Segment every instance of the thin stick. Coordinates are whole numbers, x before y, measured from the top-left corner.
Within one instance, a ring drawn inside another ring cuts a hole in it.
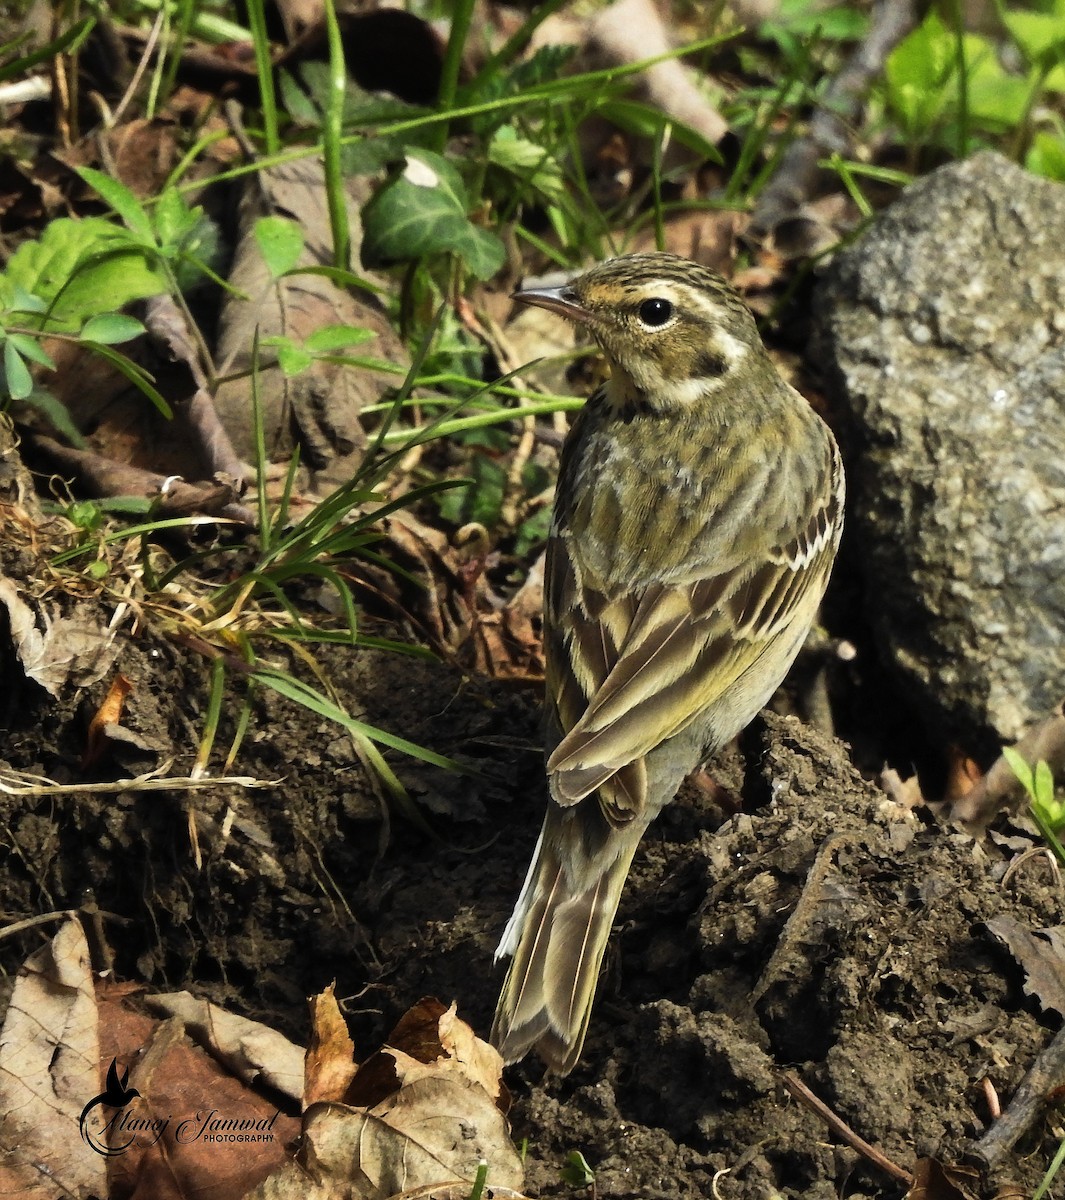
[[[992,1170],[1034,1122],[1043,1115],[1050,1093],[1065,1084],[1065,1028],[1059,1031],[1036,1059],[1014,1094],[1005,1112],[972,1147],[973,1152]]]
[[[788,147],[774,176],[759,198],[751,223],[751,231],[763,235],[770,233],[812,196],[818,175],[818,161],[834,152],[845,153],[850,143],[849,127],[855,122],[871,82],[882,74],[883,66],[890,52],[917,23],[915,0],[879,0],[874,8],[866,38],[828,87],[818,108],[811,119],[807,136],[794,142]]]
[[[867,1142],[856,1133],[803,1083],[792,1071],[781,1072],[781,1080],[788,1091],[823,1121],[843,1141],[886,1173],[910,1186],[914,1184],[914,1176],[891,1161],[877,1148]]]

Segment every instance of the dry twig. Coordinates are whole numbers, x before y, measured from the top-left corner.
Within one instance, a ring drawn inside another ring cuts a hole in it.
[[[1035,1061],[1019,1086],[1005,1112],[971,1148],[973,1154],[989,1169],[993,1169],[1013,1147],[1031,1125],[1042,1116],[1050,1093],[1065,1085],[1065,1027],[1054,1036]]]
[[[873,12],[867,37],[826,90],[822,101],[810,122],[808,135],[789,146],[773,178],[761,194],[748,230],[753,237],[764,237],[797,211],[814,193],[819,172],[818,161],[835,153],[846,153],[850,144],[849,127],[857,121],[865,95],[873,80],[881,74],[888,54],[917,23],[916,4],[911,0],[878,0]]]
[[[910,1186],[915,1182],[912,1175],[889,1159],[877,1148],[866,1141],[857,1134],[831,1109],[821,1100],[790,1070],[781,1073],[781,1079],[788,1092],[816,1115],[844,1142],[886,1173]]]

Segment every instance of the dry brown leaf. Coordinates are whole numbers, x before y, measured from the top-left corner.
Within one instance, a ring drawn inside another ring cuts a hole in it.
[[[118,1114],[105,1109],[115,1120],[109,1141],[112,1148],[125,1147],[109,1159],[111,1193],[144,1200],[238,1200],[290,1158],[289,1146],[299,1131],[299,1121],[279,1111],[276,1104],[252,1092],[210,1056],[188,1041],[180,1019],[173,1018],[158,1024],[149,1020],[147,1032],[125,1048],[125,1056],[134,1062],[128,1083],[138,1094]],[[134,1024],[127,1019],[123,1024],[127,1034]]]
[[[438,1015],[435,1030],[435,1056],[430,1059],[426,1056],[429,1049],[425,1043],[418,1046],[418,1055],[405,1053],[403,1049],[389,1045],[384,1048],[384,1052],[392,1055],[396,1063],[396,1073],[401,1086],[406,1086],[416,1080],[442,1073],[456,1073],[481,1086],[494,1101],[499,1100],[502,1090],[502,1060],[495,1048],[477,1037],[469,1025],[457,1017],[457,1005],[453,1002],[449,1008]],[[418,1007],[440,1003],[423,998]]]
[[[86,1103],[100,1092],[98,1022],[88,949],[81,923],[71,919],[62,925],[51,942],[29,956],[17,977],[0,1038],[0,1193],[21,1196],[103,1196],[107,1190],[105,1159],[82,1140],[78,1122]]]
[[[15,582],[0,574],[0,604],[7,609],[12,640],[26,676],[57,698],[65,685],[85,688],[97,682],[111,670],[118,652],[114,644],[114,635],[89,616],[90,606],[76,607],[70,615],[51,615],[42,608],[36,614],[21,596]]]
[[[509,1138],[505,1118],[481,1086],[455,1073],[418,1078],[369,1111],[338,1105],[320,1105],[308,1111],[305,1123],[303,1162],[317,1179],[331,1176],[354,1181],[363,1200],[383,1200],[409,1189],[428,1186],[460,1177],[471,1186],[482,1158],[492,1165],[491,1183],[520,1188],[523,1173],[520,1160]]]
[[[88,727],[85,750],[80,764],[83,771],[98,762],[104,754],[108,738],[107,727],[120,725],[122,713],[126,698],[133,689],[133,684],[126,676],[119,672],[115,676],[103,701],[91,719]]]
[[[256,221],[268,211],[290,216],[299,224],[306,240],[299,266],[316,267],[332,265],[332,245],[322,162],[306,159],[260,171],[248,186],[240,207],[241,232],[229,281],[245,298],[228,296],[222,315],[216,356],[221,373],[232,374],[250,370],[254,337],[288,336],[300,345],[309,334],[329,325],[347,325],[370,329],[376,338],[358,351],[405,367],[407,354],[372,293],[355,294],[321,275],[297,274],[273,282],[253,234]],[[288,377],[273,363],[271,350],[264,346],[258,383],[268,455],[273,460],[287,460],[298,441],[302,463],[311,471],[310,486],[323,491],[349,480],[360,462],[367,439],[359,416],[364,405],[375,402],[397,381],[393,375],[318,361],[296,376]],[[250,375],[221,382],[214,397],[217,411],[239,457],[255,461]],[[360,198],[352,194],[347,197],[347,214],[357,252],[360,235]],[[356,180],[350,187],[365,186],[365,180]]]
[[[223,1009],[186,992],[145,996],[145,1002],[154,1010],[179,1017],[192,1036],[220,1060],[239,1078],[251,1086],[266,1085],[299,1102],[303,1098],[304,1050],[271,1028]]]
[[[336,1001],[334,981],[322,993],[310,999],[312,1032],[310,1044],[305,1057],[305,1076],[303,1103],[305,1109],[318,1102],[342,1100],[355,1075],[354,1048],[344,1018]]]
[[[455,1185],[467,1197],[481,1160],[490,1163],[490,1192],[509,1196],[522,1182],[522,1164],[510,1140],[500,1103],[502,1061],[495,1050],[475,1037],[471,1029],[457,1017],[454,1005],[447,1009],[435,998],[425,998],[405,1014],[389,1037],[392,1042],[359,1068],[348,1094],[349,1103],[317,1103],[306,1108],[300,1156],[261,1184],[247,1200],[385,1200],[398,1194],[447,1197]]]
[[[930,1158],[924,1158],[916,1162],[913,1185],[907,1193],[905,1200],[973,1200],[977,1196],[980,1181],[978,1173],[971,1169],[944,1164]]]
[[[1043,1009],[1049,1009],[1065,1016],[1065,958],[1062,927],[1050,928],[1033,933],[1012,917],[1000,915],[986,922],[989,931],[1004,944],[1025,973],[1024,992],[1036,998]]]

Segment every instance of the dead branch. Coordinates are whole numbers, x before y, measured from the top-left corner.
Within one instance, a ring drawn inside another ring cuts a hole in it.
[[[74,473],[90,493],[100,498],[135,496],[159,500],[154,515],[161,519],[200,514],[225,518],[254,527],[256,520],[251,511],[238,503],[236,482],[224,479],[191,483],[120,462],[90,450],[79,450],[64,445],[56,439],[43,434],[33,434],[26,440],[58,466]]]
[[[878,0],[874,8],[867,37],[829,86],[810,122],[807,136],[789,145],[773,178],[760,196],[749,227],[749,234],[756,239],[765,238],[813,196],[819,172],[818,161],[835,153],[846,153],[850,144],[849,128],[856,123],[866,94],[873,80],[880,75],[890,52],[917,23],[916,3],[912,0]]]
[[[1005,1112],[971,1148],[973,1155],[989,1169],[993,1169],[1011,1149],[1031,1125],[1042,1117],[1051,1092],[1065,1084],[1065,1027],[1054,1036],[1035,1061],[1015,1093]]]

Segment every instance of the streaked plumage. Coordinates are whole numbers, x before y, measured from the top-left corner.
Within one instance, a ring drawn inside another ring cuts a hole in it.
[[[533,1049],[557,1072],[571,1071],[583,1045],[599,970],[628,868],[644,830],[691,770],[743,728],[776,689],[802,643],[824,592],[842,528],[843,475],[838,452],[828,428],[773,368],[748,309],[726,281],[710,270],[670,254],[624,256],[597,266],[564,287],[519,293],[517,299],[547,307],[589,328],[611,365],[612,376],[577,417],[563,450],[545,575],[549,807],[529,873],[496,955],[514,955],[497,1010],[492,1039],[509,1063]]]

